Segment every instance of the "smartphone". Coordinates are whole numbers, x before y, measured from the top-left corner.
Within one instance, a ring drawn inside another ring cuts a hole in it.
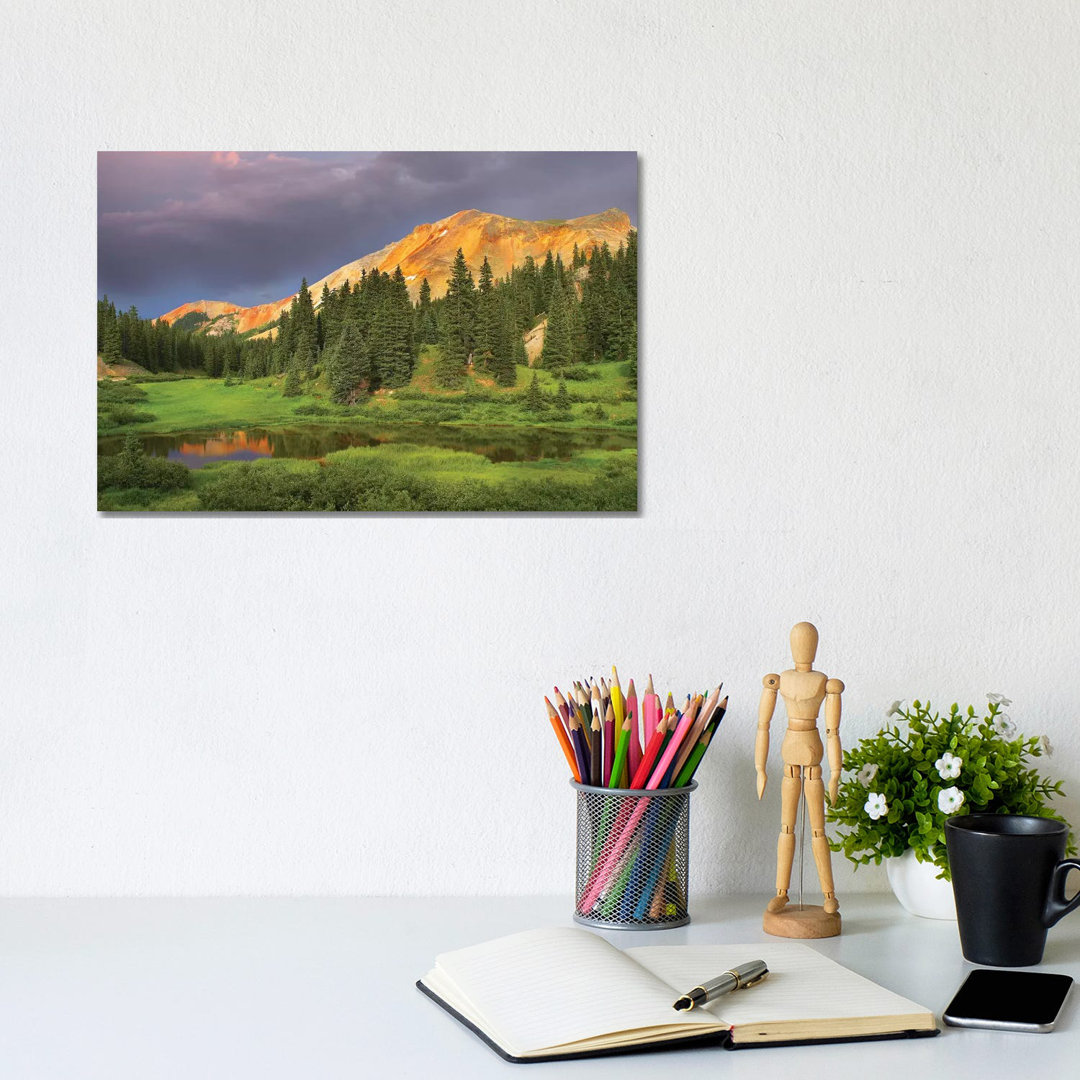
[[[971,972],[943,1014],[944,1023],[954,1026],[1000,1029],[1025,1032],[1048,1032],[1053,1029],[1073,983],[1072,977],[1061,974],[991,969],[976,969]]]

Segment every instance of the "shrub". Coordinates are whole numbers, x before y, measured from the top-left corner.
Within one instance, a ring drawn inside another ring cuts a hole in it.
[[[947,880],[949,875],[944,829],[946,817],[973,812],[1021,814],[1065,819],[1047,807],[1047,800],[1062,794],[1061,783],[1044,780],[1027,762],[1042,755],[1048,746],[1044,739],[1019,735],[1007,714],[1000,713],[999,695],[991,695],[985,716],[979,719],[972,705],[963,713],[955,703],[945,718],[932,711],[930,703],[913,702],[908,710],[897,701],[887,715],[898,717],[906,726],[888,725],[875,737],[864,739],[843,754],[843,769],[848,775],[827,815],[842,828],[832,847],[858,866],[901,855],[910,847],[919,861],[933,863]],[[1069,853],[1076,851],[1070,834]]]
[[[161,491],[182,489],[190,486],[190,474],[188,469],[179,462],[171,462],[166,459],[145,454],[138,437],[128,436],[120,453],[115,455],[98,457],[98,491],[113,488],[125,489],[134,488]]]
[[[156,415],[146,410],[140,410],[128,405],[119,404],[111,407],[105,411],[105,417],[110,426],[119,426],[140,423],[151,422],[157,419]]]
[[[573,381],[586,381],[595,380],[600,378],[600,373],[594,369],[586,365],[574,365],[565,369],[562,373],[562,378]]]

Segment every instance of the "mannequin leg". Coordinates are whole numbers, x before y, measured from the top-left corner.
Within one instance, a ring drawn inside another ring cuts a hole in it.
[[[801,767],[796,765],[785,765],[781,788],[782,801],[781,806],[781,828],[778,840],[777,855],[776,896],[767,904],[767,910],[773,912],[781,911],[788,902],[788,893],[795,850],[795,827],[799,800],[802,788]]]
[[[824,909],[827,914],[838,911],[838,902],[835,897],[834,884],[831,868],[831,856],[825,829],[824,787],[820,766],[810,766],[807,770],[807,778],[805,782],[806,798],[811,831],[812,850],[820,883],[824,896]]]

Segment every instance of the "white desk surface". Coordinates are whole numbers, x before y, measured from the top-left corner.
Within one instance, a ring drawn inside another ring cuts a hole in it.
[[[1080,1057],[1080,990],[1074,990],[1055,1033],[1031,1035],[944,1028],[936,1039],[724,1052],[712,1049],[524,1066],[508,1064],[414,988],[438,953],[510,932],[545,925],[571,925],[568,897],[549,898],[173,899],[25,899],[0,901],[0,1074],[7,1080],[145,1080],[205,1078],[319,1080],[324,1078],[557,1076],[620,1080],[649,1077],[814,1078],[942,1078],[1076,1075]],[[828,956],[941,1014],[969,967],[962,959],[955,924],[910,917],[890,896],[841,896],[844,934],[815,945]],[[619,945],[760,942],[762,898],[691,897],[692,925],[664,932],[605,934]],[[1051,930],[1042,968],[1080,977],[1080,916],[1073,915]]]

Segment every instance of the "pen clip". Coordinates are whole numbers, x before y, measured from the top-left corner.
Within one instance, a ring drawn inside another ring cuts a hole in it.
[[[740,981],[740,985],[737,989],[745,989],[758,984],[768,976],[769,970],[766,968],[753,978],[747,981]]]

